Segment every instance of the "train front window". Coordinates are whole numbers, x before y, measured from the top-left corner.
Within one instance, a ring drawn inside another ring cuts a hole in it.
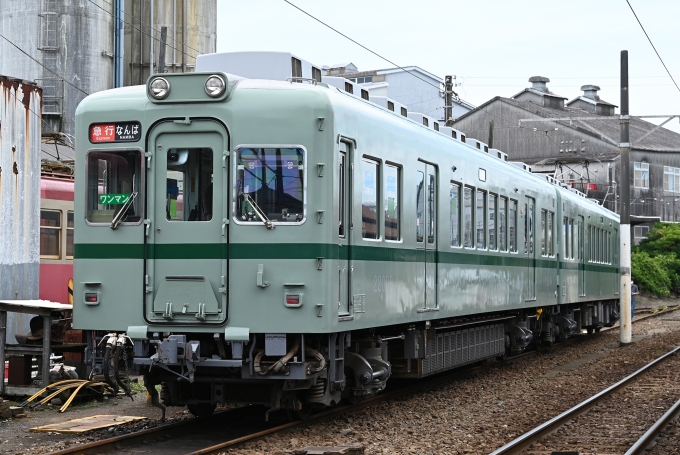
[[[184,149],[175,148],[167,150],[166,201],[166,216],[169,221],[211,221],[213,212],[213,150],[208,148],[194,148]]]
[[[261,224],[267,220],[278,223],[301,224],[305,217],[305,170],[304,165],[305,153],[303,149],[289,147],[285,148],[241,148],[237,150],[237,164],[235,206],[235,215],[237,220],[241,222],[250,222]]]
[[[126,211],[121,220],[123,224],[140,224],[143,213],[143,156],[140,150],[118,150],[96,151],[88,151],[86,158],[86,180],[87,196],[86,219],[88,223],[95,224],[110,225],[120,210],[125,207]]]

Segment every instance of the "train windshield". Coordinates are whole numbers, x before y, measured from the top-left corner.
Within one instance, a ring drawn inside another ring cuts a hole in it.
[[[92,224],[104,224],[109,225],[113,219],[123,207],[129,206],[122,218],[123,224],[128,223],[137,224],[141,222],[143,210],[142,203],[143,199],[142,192],[143,158],[140,150],[124,150],[112,151],[90,151],[87,155],[87,201],[86,220]],[[134,193],[138,193],[131,204],[126,204]]]
[[[304,150],[300,148],[242,148],[237,150],[237,173],[235,214],[238,221],[262,223],[266,220],[261,216],[278,223],[301,223],[304,219],[304,193],[305,189],[304,180],[305,173],[304,164]]]

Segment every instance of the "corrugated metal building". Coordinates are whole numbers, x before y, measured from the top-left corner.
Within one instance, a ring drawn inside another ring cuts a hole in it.
[[[453,126],[471,137],[487,142],[489,146],[507,152],[511,161],[520,161],[531,165],[533,171],[547,173],[596,199],[606,207],[618,213],[617,188],[620,182],[619,118],[614,116],[616,106],[599,98],[597,85],[582,85],[583,95],[570,100],[548,90],[548,78],[536,76],[529,79],[532,85],[509,98],[495,97],[459,118]],[[680,134],[632,116],[630,123],[631,155],[631,215],[641,217],[658,217],[666,221],[680,221]],[[634,226],[636,243],[646,235],[647,226]]]
[[[41,134],[41,90],[36,84],[6,77],[0,75],[0,299],[37,299],[39,288],[40,156]],[[9,314],[8,319],[7,342],[15,343],[14,333],[27,333],[30,315]]]

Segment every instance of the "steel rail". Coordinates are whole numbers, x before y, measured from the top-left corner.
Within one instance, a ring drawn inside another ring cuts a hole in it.
[[[503,446],[489,455],[503,455],[518,454],[530,445],[545,436],[555,431],[563,425],[589,410],[613,392],[621,388],[637,378],[641,375],[669,358],[680,351],[680,345],[666,354],[658,358],[604,390],[548,421]]]
[[[261,438],[265,436],[303,424],[327,419],[336,415],[358,411],[378,401],[389,399],[401,394],[408,394],[416,391],[430,388],[451,380],[452,376],[464,375],[489,367],[485,365],[447,372],[443,372],[411,386],[389,391],[362,401],[354,405],[336,407],[315,415],[304,421],[291,422],[246,436],[241,437],[191,453],[195,455],[204,455],[213,452],[219,452],[221,448],[238,446],[243,443]],[[100,440],[50,453],[49,455],[85,455],[96,454],[115,449],[118,445],[130,446],[149,438],[175,432],[176,429],[185,427],[195,423],[197,419],[189,419],[110,438]],[[594,334],[583,337],[577,336],[548,347],[543,347],[538,351],[529,351],[508,358],[505,362],[516,362],[553,349],[563,347],[574,342],[584,341]],[[670,308],[636,319],[634,323],[665,314],[680,309],[679,306]],[[600,333],[616,330],[618,326],[603,329]]]
[[[648,429],[646,433],[623,455],[643,455],[652,445],[656,440],[660,432],[665,428],[667,424],[676,419],[680,416],[680,399],[657,421]]]

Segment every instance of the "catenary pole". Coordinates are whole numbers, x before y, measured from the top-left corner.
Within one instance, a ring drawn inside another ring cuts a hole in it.
[[[445,120],[445,126],[452,127],[453,125],[452,104],[453,100],[453,87],[452,76],[448,75],[445,78]]]
[[[620,346],[625,346],[631,343],[632,339],[631,290],[631,255],[630,244],[631,240],[630,221],[630,152],[631,148],[629,136],[629,125],[630,119],[629,114],[628,71],[628,51],[624,49],[621,53],[621,86],[620,137],[621,169],[620,182],[621,198],[620,227],[620,339]]]

